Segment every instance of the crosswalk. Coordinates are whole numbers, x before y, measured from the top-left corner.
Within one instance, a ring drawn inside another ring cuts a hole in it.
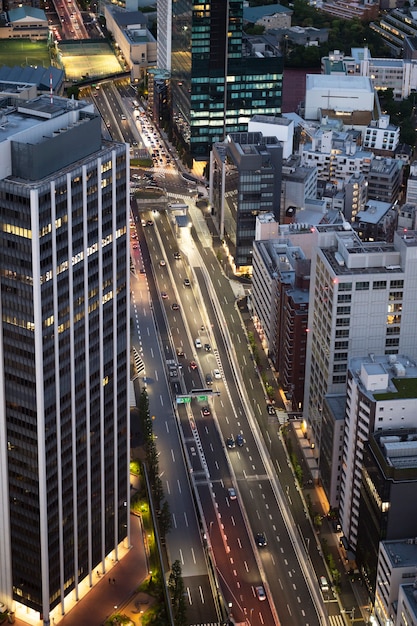
[[[329,616],[329,618],[330,626],[345,626],[345,623],[343,619],[342,615],[338,614],[340,615],[333,615]]]
[[[137,375],[139,375],[145,371],[145,366],[143,361],[140,355],[136,349],[137,348],[133,347],[134,359],[137,372]]]
[[[220,626],[219,622],[211,622],[207,623],[202,623],[190,625],[191,626]]]

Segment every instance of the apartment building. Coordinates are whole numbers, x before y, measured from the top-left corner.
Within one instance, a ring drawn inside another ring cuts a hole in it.
[[[393,204],[398,198],[400,193],[403,175],[403,161],[392,158],[375,157],[372,161],[367,173],[368,191],[368,198],[379,201]]]
[[[393,156],[396,149],[399,144],[400,134],[400,128],[390,123],[390,119],[388,115],[383,115],[377,120],[372,120],[365,130],[363,138],[363,148],[365,149],[372,150],[376,155],[380,154],[389,156]]]
[[[417,368],[415,363],[406,356],[395,355],[379,356],[372,354],[368,357],[352,359],[349,363],[346,392],[346,406],[340,492],[340,519],[343,531],[352,549],[356,550],[358,531],[362,470],[365,444],[374,431],[401,429],[404,434],[415,426],[415,408],[417,396]],[[407,451],[416,452],[412,444],[400,445],[401,437],[393,437],[394,445],[384,439],[385,449],[393,459],[392,463],[400,465],[396,460],[399,453],[403,456],[402,464],[407,460]],[[401,292],[391,291],[391,315],[394,319],[401,310]],[[416,390],[416,396],[412,397],[408,391],[414,386]]]
[[[66,612],[85,586],[91,587],[96,570],[105,573],[107,560],[118,561],[121,549],[129,545],[129,421],[128,417],[129,349],[129,257],[127,236],[129,215],[129,153],[127,145],[106,141],[101,137],[101,119],[91,103],[43,95],[29,100],[8,96],[0,97],[2,128],[0,143],[0,211],[2,226],[0,233],[1,319],[0,400],[1,404],[0,451],[2,467],[0,477],[0,601],[25,620],[48,625]]]
[[[305,361],[307,334],[310,262],[305,256],[300,247],[291,244],[290,240],[281,238],[277,239],[254,241],[253,248],[252,298],[254,324],[265,343],[265,347],[279,375],[280,384],[287,395],[294,411],[301,411],[304,394]]]
[[[417,337],[414,331],[414,319],[417,302],[417,233],[395,233],[393,242],[362,242],[346,222],[342,225],[329,227],[317,225],[317,246],[312,257],[310,295],[306,365],[306,393],[304,403],[304,414],[309,426],[309,436],[314,441],[317,458],[320,464],[320,446],[322,425],[323,401],[327,395],[345,394],[349,359],[370,353],[379,354],[408,354],[413,359],[417,358]]]
[[[389,624],[396,626],[415,623],[411,621],[403,621],[405,616],[401,616],[401,604],[398,600],[403,587],[407,587],[404,591],[409,594],[410,587],[415,587],[417,564],[417,542],[414,536],[396,540],[382,540],[379,545],[376,578],[374,617],[378,626],[385,626]],[[411,615],[415,620],[415,602],[413,602]]]

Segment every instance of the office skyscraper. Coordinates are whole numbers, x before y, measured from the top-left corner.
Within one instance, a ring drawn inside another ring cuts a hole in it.
[[[129,173],[127,146],[102,140],[100,119],[91,104],[44,96],[23,102],[11,95],[12,85],[8,85],[9,96],[0,98],[0,319],[0,600],[19,615],[19,610],[49,625],[52,614],[68,611],[68,597],[78,599],[81,580],[91,583],[97,569],[105,571],[105,557],[118,560],[120,547],[129,535],[129,433],[127,397],[129,374],[129,271],[127,238]]]
[[[171,69],[171,86],[173,131],[189,153],[196,159],[207,159],[213,143],[223,140],[228,133],[246,131],[248,122],[254,114],[281,114],[283,59],[278,49],[265,37],[250,37],[243,34],[243,0],[209,0],[204,4],[191,0],[179,0],[172,4],[172,15],[167,9],[165,0],[158,9],[158,19],[167,20],[166,33],[172,32],[172,49],[171,66],[163,69]],[[163,40],[157,44],[162,46],[158,61],[167,56],[168,45],[163,34]]]

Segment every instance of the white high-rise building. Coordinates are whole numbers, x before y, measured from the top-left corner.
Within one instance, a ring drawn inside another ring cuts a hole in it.
[[[314,441],[320,466],[320,443],[322,435],[323,401],[327,394],[345,394],[349,359],[370,354],[406,354],[413,359],[417,359],[417,334],[415,330],[415,313],[417,309],[417,232],[395,233],[393,243],[363,243],[345,222],[339,227],[317,226],[318,244],[312,259],[310,291],[309,326],[306,365],[306,393],[304,401],[305,417],[309,426],[309,435]]]
[[[366,357],[352,359],[349,364],[346,397],[346,409],[345,416],[339,515],[343,531],[354,551],[357,543],[361,482],[364,446],[371,432],[382,430],[416,428],[416,397],[410,394],[410,383],[417,380],[416,362],[406,356],[391,355],[381,356],[371,354]],[[397,307],[397,311],[392,311],[393,315],[401,311],[401,301],[400,292],[391,291],[392,305]],[[411,453],[415,452],[415,446],[411,446]],[[402,390],[406,387],[407,391]]]

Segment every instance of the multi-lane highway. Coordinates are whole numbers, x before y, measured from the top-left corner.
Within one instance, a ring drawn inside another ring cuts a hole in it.
[[[299,566],[306,554],[294,554],[302,548],[295,526],[291,531],[292,521],[286,514],[286,496],[277,482],[271,481],[271,471],[254,424],[249,424],[247,415],[250,410],[239,386],[240,371],[236,372],[235,362],[229,360],[230,347],[224,331],[227,322],[219,316],[220,307],[213,304],[217,297],[209,284],[197,248],[192,240],[178,242],[166,216],[159,215],[153,226],[146,228],[146,241],[151,254],[159,292],[156,296],[164,311],[168,335],[162,342],[163,354],[171,359],[175,354],[173,348],[182,348],[182,391],[204,387],[206,374],[218,368],[224,380],[215,380],[212,388],[221,394],[210,399],[211,415],[203,418],[200,405],[194,405],[192,415],[184,407],[178,411],[188,457],[199,461],[200,468],[193,476],[200,506],[206,521],[204,529],[209,550],[214,555],[213,564],[225,603],[235,619],[256,624],[275,624],[274,609],[275,604],[282,624],[318,624],[316,605],[319,601],[316,580],[309,582],[316,591],[316,603],[312,602],[307,584],[308,568]],[[245,446],[228,451],[224,443],[231,433],[242,434]],[[258,531],[265,533],[268,545],[259,550],[255,547],[254,536]],[[256,597],[256,588],[264,584],[272,607]],[[213,348],[208,353],[195,347],[196,337]],[[228,490],[232,486],[237,492],[237,499],[231,501]],[[191,288],[184,286],[184,279],[191,276]],[[182,258],[176,261],[174,255],[180,246]],[[180,311],[172,311],[172,302],[180,305]],[[198,369],[190,369],[190,361],[198,362]],[[252,385],[259,384],[253,369]],[[222,299],[230,297],[230,287]],[[164,444],[161,440],[158,444],[164,451]],[[214,255],[208,266],[215,262]]]
[[[169,561],[179,558],[182,565],[189,606],[190,624],[215,623],[229,615],[237,622],[249,624],[316,625],[340,622],[340,608],[332,592],[322,595],[317,580],[326,571],[314,532],[279,434],[279,423],[267,414],[264,392],[254,365],[236,303],[236,296],[218,264],[204,218],[187,196],[182,195],[189,205],[194,224],[193,237],[188,229],[177,229],[166,212],[140,213],[134,200],[140,245],[132,241],[132,255],[137,272],[132,281],[132,309],[137,335],[133,340],[146,363],[146,381],[160,456],[161,477],[172,514],[173,528],[167,538]],[[183,190],[186,184],[172,167],[157,165],[162,174],[170,173],[164,181]],[[176,404],[176,396],[189,394],[190,404]],[[177,361],[177,373],[171,377],[168,363]],[[257,533],[262,533],[265,545],[259,546],[255,540]],[[240,444],[229,448],[225,442],[231,437]],[[206,387],[215,393],[191,393]]]

